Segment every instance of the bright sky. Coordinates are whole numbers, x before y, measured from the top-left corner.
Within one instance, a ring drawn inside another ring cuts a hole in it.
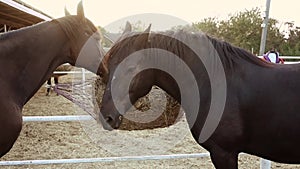
[[[170,0],[99,0],[83,0],[86,17],[90,19],[95,25],[99,25],[105,27],[116,21],[129,16],[147,13],[159,13],[174,16],[190,23],[195,22],[207,17],[215,17],[224,19],[230,14],[252,8],[258,7],[265,10],[266,0],[184,0],[182,1]],[[300,27],[300,14],[297,13],[300,11],[300,0],[271,0],[270,17],[277,19],[282,22],[293,21]],[[72,14],[76,14],[77,4],[80,0],[61,0],[57,1],[51,0],[22,0],[25,2],[34,7],[43,11],[51,16],[56,18],[64,16],[64,7],[66,6]],[[155,19],[166,20],[157,23],[162,27],[164,23],[167,25],[170,18],[158,17]],[[125,24],[125,20],[121,21]]]

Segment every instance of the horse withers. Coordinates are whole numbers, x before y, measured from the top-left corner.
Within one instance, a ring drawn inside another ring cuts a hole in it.
[[[194,33],[182,31],[155,33],[149,33],[148,29],[145,33],[134,33],[130,32],[124,33],[120,40],[108,51],[101,64],[102,74],[108,81],[103,97],[100,112],[101,121],[104,128],[110,130],[119,128],[124,114],[139,98],[147,94],[153,85],[160,87],[182,104],[193,137],[200,145],[209,151],[214,166],[218,169],[238,169],[238,153],[243,152],[262,157],[273,161],[285,163],[300,163],[300,122],[300,108],[298,104],[300,100],[300,65],[278,65],[266,62],[244,50],[213,38],[201,33]]]
[[[70,15],[57,19],[3,34],[0,37],[0,86],[1,90],[0,95],[0,157],[4,155],[11,149],[21,130],[22,126],[22,111],[23,107],[27,102],[37,91],[52,74],[55,69],[60,65],[66,63],[70,63],[71,65],[85,68],[93,72],[97,72],[103,50],[100,45],[100,36],[97,29],[92,22],[85,18],[82,3],[78,3],[77,15]]]

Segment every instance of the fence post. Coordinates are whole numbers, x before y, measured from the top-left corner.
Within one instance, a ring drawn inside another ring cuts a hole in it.
[[[265,159],[261,159],[260,168],[261,169],[271,169],[271,161]]]

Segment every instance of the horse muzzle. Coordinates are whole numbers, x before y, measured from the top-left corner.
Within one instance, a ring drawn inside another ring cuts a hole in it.
[[[122,122],[123,117],[124,116],[120,115],[117,113],[119,115],[117,115],[114,117],[110,115],[104,117],[100,120],[102,124],[104,129],[107,130],[112,131],[110,130],[117,129],[120,127],[120,126]]]

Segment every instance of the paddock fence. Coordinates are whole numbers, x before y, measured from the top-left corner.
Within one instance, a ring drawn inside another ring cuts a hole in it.
[[[60,159],[38,160],[24,160],[4,161],[0,161],[0,166],[15,166],[38,165],[46,165],[69,164],[90,163],[113,162],[138,161],[161,160],[187,159],[188,158],[205,158],[210,157],[210,153],[192,153],[190,154],[179,154],[157,155],[134,156],[113,157],[93,158],[82,158],[64,159]],[[66,115],[62,116],[24,116],[23,119],[24,122],[62,122],[83,121],[88,121],[93,120],[93,117],[86,115]],[[271,166],[269,161],[261,161],[261,169],[271,169],[270,166]],[[242,152],[241,155],[245,155]]]
[[[0,166],[11,166],[34,165],[42,165],[65,164],[88,163],[110,162],[131,161],[136,161],[159,160],[175,159],[198,158],[204,158],[209,157],[209,153],[194,153],[192,154],[179,154],[161,155],[139,156],[133,156],[115,157],[93,158],[88,158],[66,159],[60,159],[38,160],[27,160],[17,161],[19,160],[11,161],[0,161]],[[66,115],[64,116],[24,116],[23,119],[24,122],[61,122],[80,121],[93,120],[93,117],[86,115]],[[84,70],[86,69],[81,69],[81,71],[77,70],[78,71],[55,71],[54,74],[82,74],[82,82],[84,83],[86,79],[86,74],[91,72]],[[300,56],[281,56],[280,58],[287,60],[284,64],[295,64],[300,63]],[[271,169],[271,162],[267,160],[262,159],[260,165],[260,169]]]

